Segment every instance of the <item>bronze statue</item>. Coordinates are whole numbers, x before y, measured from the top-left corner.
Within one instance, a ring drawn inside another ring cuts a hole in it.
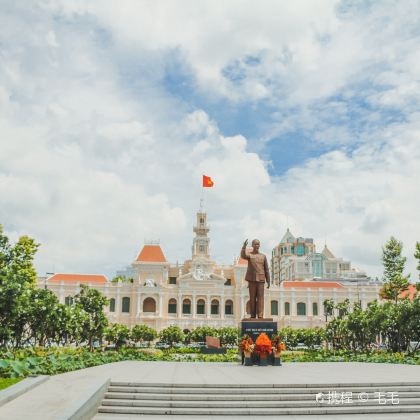
[[[259,239],[254,239],[252,242],[253,251],[249,254],[246,253],[246,247],[249,240],[245,240],[240,253],[242,258],[248,260],[248,265],[245,279],[248,283],[250,302],[250,306],[251,318],[264,318],[264,285],[266,281],[268,289],[270,286],[270,277],[268,264],[266,256],[263,254],[259,253],[260,243]]]

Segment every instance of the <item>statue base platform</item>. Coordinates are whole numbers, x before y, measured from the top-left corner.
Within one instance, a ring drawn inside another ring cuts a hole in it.
[[[258,336],[262,333],[266,333],[270,339],[277,334],[278,330],[277,323],[273,321],[273,318],[245,318],[241,320],[240,326],[241,336],[249,335],[255,343]],[[272,365],[277,366],[281,366],[280,359],[275,359],[273,354],[268,355],[267,359],[260,359],[256,354],[252,353],[250,358],[245,358],[245,357],[242,351],[241,354],[242,363],[246,366],[258,365],[263,366]]]

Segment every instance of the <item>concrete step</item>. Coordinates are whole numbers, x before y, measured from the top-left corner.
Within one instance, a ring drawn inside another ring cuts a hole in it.
[[[219,384],[211,384],[171,383],[150,383],[126,381],[111,381],[110,386],[138,387],[177,388],[226,388],[230,389],[235,388],[250,388],[254,389],[259,388],[323,388],[333,387],[335,388],[342,387],[380,387],[403,386],[413,386],[420,387],[420,381],[412,382],[376,382],[340,383],[322,383],[308,384],[304,383],[300,384],[293,383],[293,384]]]
[[[249,416],[313,415],[336,414],[358,414],[407,413],[420,413],[420,382],[392,382],[324,384],[243,384],[230,385],[222,384],[159,384],[112,381],[98,410],[99,413],[107,413],[111,415],[180,415],[197,417],[202,416]],[[348,403],[338,401],[338,404],[328,403],[329,392],[335,392],[338,399],[343,392],[350,392]],[[391,405],[391,391],[399,401],[398,404]],[[316,402],[317,393],[323,393],[324,402]],[[367,394],[367,401],[360,401],[358,397],[362,392]],[[379,404],[379,393],[387,400],[387,404]]]
[[[316,392],[310,393],[292,393],[271,395],[253,394],[240,394],[236,395],[218,394],[209,395],[204,393],[202,394],[167,394],[157,393],[153,394],[149,393],[134,393],[108,392],[104,395],[104,399],[137,400],[149,400],[172,401],[241,401],[245,400],[250,401],[273,401],[273,399],[278,401],[287,400],[314,400]],[[397,390],[399,398],[420,398],[420,392],[399,392]],[[367,393],[369,398],[375,398],[375,394],[369,389]],[[353,393],[353,398],[357,397],[357,392],[355,396]],[[382,391],[386,393],[390,391]]]
[[[349,403],[329,404],[327,402],[319,403],[314,399],[312,400],[298,401],[294,400],[276,401],[199,401],[171,401],[149,400],[117,400],[107,399],[102,401],[102,406],[145,407],[158,407],[167,409],[178,408],[208,408],[212,410],[222,408],[230,409],[245,408],[257,408],[261,409],[270,408],[300,408],[334,406],[340,405],[341,406],[379,406],[378,398],[370,399],[365,402],[354,399]],[[420,412],[420,398],[415,398],[405,399],[399,398],[399,405],[418,405]],[[388,405],[392,405],[389,401]]]
[[[225,395],[245,395],[250,394],[271,395],[292,394],[299,393],[312,394],[320,392],[328,392],[328,390],[333,390],[339,392],[349,391],[354,392],[389,392],[393,391],[398,392],[420,392],[420,386],[405,386],[401,385],[379,386],[338,386],[334,385],[328,386],[322,386],[310,388],[303,388],[292,386],[289,388],[257,388],[250,390],[250,388],[232,388],[228,387],[222,388],[200,388],[196,387],[192,388],[164,387],[134,386],[115,386],[111,385],[108,389],[109,392],[118,393],[140,393],[145,394],[149,393],[154,394],[158,393],[163,394],[200,394]]]
[[[209,415],[281,415],[305,415],[342,414],[370,414],[393,413],[420,413],[420,405],[379,405],[377,406],[347,406],[296,408],[235,408],[231,409],[225,408],[215,408],[210,410],[207,408],[175,408],[135,407],[113,406],[103,406],[99,407],[99,413],[128,414],[142,414],[165,415],[192,415],[196,416]]]

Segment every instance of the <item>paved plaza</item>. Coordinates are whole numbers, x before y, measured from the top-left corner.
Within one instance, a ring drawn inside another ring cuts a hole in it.
[[[53,376],[45,382],[0,408],[0,419],[15,420],[29,419],[34,420],[52,420],[72,418],[78,407],[88,396],[93,394],[108,379],[115,381],[128,381],[150,383],[199,384],[301,384],[331,384],[393,382],[420,382],[420,366],[390,364],[366,363],[285,363],[280,367],[269,366],[265,367],[245,367],[235,363],[201,363],[124,361]],[[418,414],[405,413],[400,415],[372,415],[366,416],[358,415],[357,418],[376,419],[411,419],[418,418]],[[159,416],[145,415],[141,416],[121,415],[122,419],[138,418],[156,420]],[[350,415],[328,415],[328,419],[332,420],[336,418],[352,420],[357,417]],[[303,420],[307,418],[313,420],[324,416],[290,416],[286,418]],[[99,413],[94,420],[116,419],[117,417]],[[165,418],[181,420],[185,416],[165,416]],[[204,416],[208,418],[223,419],[227,416]],[[230,419],[240,418],[231,415]],[[247,419],[254,418],[247,415]],[[282,416],[274,416],[278,419]]]

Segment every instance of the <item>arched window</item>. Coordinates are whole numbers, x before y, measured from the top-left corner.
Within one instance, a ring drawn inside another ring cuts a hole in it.
[[[225,314],[228,315],[233,315],[233,304],[232,300],[227,300],[225,303]]]
[[[182,313],[185,314],[191,314],[191,303],[190,299],[185,299],[183,300]]]
[[[122,312],[125,313],[129,313],[130,311],[130,298],[128,297],[123,297],[122,300]]]
[[[289,302],[285,302],[284,311],[285,311],[285,315],[290,315],[290,304]]]
[[[168,313],[171,314],[176,314],[177,312],[177,303],[176,299],[172,298],[168,301]]]
[[[215,299],[211,301],[211,314],[214,315],[218,315],[219,313],[219,301]]]
[[[205,301],[203,299],[199,299],[197,302],[197,314],[205,314]]]
[[[318,315],[318,306],[317,302],[313,302],[312,308],[313,310],[313,315],[316,316]]]
[[[248,300],[246,304],[246,314],[250,314],[250,301]]]
[[[68,296],[66,297],[65,298],[65,305],[69,306],[73,305],[73,298],[72,296]]]
[[[148,313],[152,313],[156,312],[156,302],[153,298],[149,297],[143,301],[143,312]]]
[[[272,300],[271,303],[271,315],[278,315],[278,301],[274,300]]]
[[[115,298],[111,298],[110,300],[109,307],[109,312],[115,312]]]
[[[297,315],[301,315],[302,316],[306,315],[306,304],[303,302],[298,302],[297,305]]]

